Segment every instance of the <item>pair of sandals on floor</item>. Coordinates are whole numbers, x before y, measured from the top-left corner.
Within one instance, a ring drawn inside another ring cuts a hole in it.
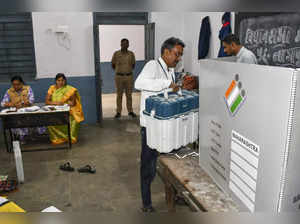
[[[77,169],[78,172],[83,173],[92,173],[92,174],[96,173],[96,169],[94,169],[89,165],[87,165],[83,167]],[[71,172],[75,171],[75,169],[71,166],[70,162],[68,162],[62,165],[59,166],[60,170]]]

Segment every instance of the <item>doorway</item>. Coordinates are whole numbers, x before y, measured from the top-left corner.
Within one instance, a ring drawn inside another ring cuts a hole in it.
[[[99,25],[99,41],[100,63],[100,72],[102,80],[102,107],[103,119],[108,119],[113,118],[116,112],[116,100],[115,73],[111,66],[111,62],[112,56],[114,52],[120,50],[120,43],[121,39],[125,38],[129,40],[129,46],[128,50],[134,52],[136,61],[134,72],[133,70],[134,81],[143,67],[145,63],[145,34],[144,25]],[[133,111],[137,114],[139,113],[140,97],[140,93],[134,90],[132,96],[132,101]],[[122,103],[122,114],[121,118],[127,117],[126,96],[124,92]]]
[[[148,12],[116,13],[112,13],[98,12],[94,14],[94,48],[95,58],[96,90],[97,120],[101,123],[104,117],[110,117],[115,114],[116,104],[115,96],[104,96],[107,94],[115,94],[114,79],[114,74],[110,63],[112,55],[114,51],[120,49],[120,40],[126,36],[122,35],[122,38],[114,41],[115,46],[109,50],[109,54],[104,52],[106,57],[106,61],[102,62],[101,58],[102,46],[105,50],[106,45],[100,45],[102,41],[100,32],[104,25],[115,25],[115,28],[119,25],[119,28],[125,28],[130,25],[138,27],[143,27],[144,35],[139,36],[144,38],[143,44],[139,46],[138,52],[144,54],[144,57],[139,57],[139,61],[136,54],[136,65],[134,73],[136,78],[146,62],[154,58],[154,43],[155,27],[154,23],[148,24]],[[139,111],[139,99],[135,99],[139,96],[135,93],[132,95],[136,95],[134,101],[138,101],[136,108],[134,110],[138,115]],[[124,104],[122,111],[123,115],[127,114],[127,109]],[[127,38],[130,42],[129,51],[134,42]],[[123,104],[126,103],[126,98],[124,93],[123,100]],[[105,100],[105,108],[103,108],[104,104],[103,100]],[[107,110],[104,114],[104,109]],[[141,40],[137,41],[141,43]],[[101,63],[107,63],[104,65]]]

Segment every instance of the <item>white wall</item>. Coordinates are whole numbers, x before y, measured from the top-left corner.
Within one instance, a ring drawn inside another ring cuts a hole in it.
[[[34,37],[36,62],[37,70],[37,78],[43,78],[54,77],[57,73],[62,72],[66,74],[66,76],[95,76],[94,67],[94,55],[93,32],[93,21],[92,12],[64,12],[60,13],[54,12],[33,12],[32,14]],[[68,26],[68,32],[65,36],[61,33],[59,34],[54,32],[58,24]]]
[[[155,24],[155,58],[157,58],[161,55],[160,50],[160,48],[163,42],[168,38],[173,36],[182,39],[184,39],[183,28],[184,13],[176,12],[151,12],[150,15],[150,22],[154,22]]]
[[[198,75],[200,70],[198,56],[198,45],[200,29],[202,20],[205,16],[209,16],[210,23],[211,27],[211,35],[209,52],[207,58],[215,58],[218,56],[218,52],[220,47],[220,41],[218,37],[220,28],[221,30],[222,24],[221,19],[224,12],[194,12],[190,13],[184,13],[184,40],[186,44],[185,52],[184,57],[184,63],[185,71],[191,72],[193,75]],[[231,13],[231,28],[234,33],[234,13]]]
[[[125,38],[129,40],[129,47],[128,49],[134,52],[136,60],[145,60],[145,36],[144,25],[99,25],[99,35],[100,57],[100,62],[111,62],[112,56],[115,51],[120,50],[120,43],[121,39]]]
[[[33,23],[37,72],[37,78],[53,77],[59,72],[63,72],[68,76],[91,76],[95,75],[94,68],[93,22],[92,12],[65,12],[61,13],[53,12],[42,12],[32,14]],[[197,58],[198,44],[199,33],[202,19],[206,16],[210,16],[211,30],[212,30],[209,53],[208,57],[212,58],[217,57],[220,44],[218,34],[221,27],[221,18],[224,12],[151,12],[149,15],[149,22],[155,22],[155,56],[157,59],[160,55],[160,48],[163,41],[172,36],[180,38],[186,43],[182,64],[177,65],[177,70],[181,70],[184,64],[185,70],[197,75],[199,74],[199,62]],[[62,34],[56,34],[54,31],[57,25],[68,25],[68,35],[64,40]],[[234,31],[234,13],[232,13],[232,28]]]
[[[185,42],[186,46],[184,50],[183,60],[181,65],[177,66],[177,70],[180,71],[183,66],[186,72],[187,71],[192,73],[198,75],[200,70],[198,56],[198,43],[201,23],[203,18],[206,16],[209,16],[211,28],[211,35],[209,52],[207,58],[215,58],[217,57],[220,45],[220,41],[218,37],[222,24],[221,19],[224,12],[185,12],[181,13],[173,12],[152,12],[150,15],[150,21],[155,23],[155,56],[156,58],[160,56],[160,47],[164,40],[169,37],[174,36],[180,38]],[[231,27],[234,32],[234,13],[231,13]]]

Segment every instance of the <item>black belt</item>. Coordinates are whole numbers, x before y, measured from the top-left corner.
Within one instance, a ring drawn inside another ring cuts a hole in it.
[[[131,73],[116,73],[116,75],[123,76],[129,76],[133,74]]]

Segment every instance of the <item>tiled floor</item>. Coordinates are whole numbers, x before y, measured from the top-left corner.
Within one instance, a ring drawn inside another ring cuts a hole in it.
[[[103,94],[102,97],[102,102],[103,118],[113,118],[116,112],[116,94],[114,93],[112,94]],[[132,102],[133,110],[137,115],[139,114],[140,106],[140,92],[134,92],[132,95]],[[126,106],[126,97],[124,93],[122,103],[122,116],[127,116],[128,114]]]

